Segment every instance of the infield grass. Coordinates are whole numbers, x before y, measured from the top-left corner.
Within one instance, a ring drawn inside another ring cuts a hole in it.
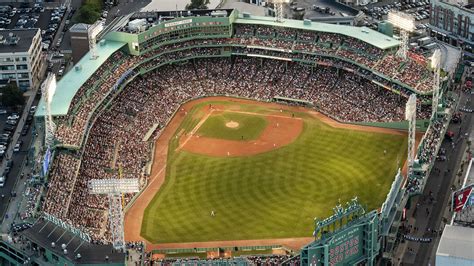
[[[300,136],[291,144],[269,152],[247,157],[231,157],[217,158],[182,151],[174,152],[178,141],[172,137],[169,149],[166,180],[145,211],[141,231],[142,236],[153,243],[193,242],[226,240],[302,237],[311,237],[314,229],[314,217],[324,218],[332,214],[332,209],[338,202],[345,203],[355,196],[371,210],[380,207],[385,199],[398,168],[405,160],[407,136],[334,128],[319,120],[304,113],[295,113],[295,116],[304,118],[304,128]],[[210,101],[195,107],[187,116],[178,130],[190,131],[199,121],[199,108]],[[242,104],[241,110],[250,110],[265,113],[276,111]],[[216,212],[214,217],[210,216],[211,210]],[[215,102],[225,106],[226,102]]]
[[[258,138],[267,125],[267,120],[263,116],[242,114],[243,113],[236,113],[224,112],[219,114],[213,114],[206,119],[197,132],[198,135],[206,137],[231,140],[253,140]],[[232,128],[225,125],[229,122],[234,122],[238,123],[238,127]]]

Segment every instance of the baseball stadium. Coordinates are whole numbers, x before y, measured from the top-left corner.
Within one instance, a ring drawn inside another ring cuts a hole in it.
[[[50,244],[51,225],[76,234],[77,249],[126,248],[141,246],[149,260],[171,265],[179,257],[198,263],[217,258],[241,265],[308,265],[317,243],[332,235],[335,244],[339,232],[357,236],[349,243],[357,245],[340,258],[327,250],[318,255],[332,265],[371,265],[378,254],[388,257],[394,246],[397,227],[407,195],[422,192],[425,177],[430,170],[450,115],[451,98],[444,83],[441,87],[439,104],[432,108],[433,73],[428,57],[410,52],[404,57],[398,56],[399,40],[368,28],[286,19],[279,23],[270,17],[259,17],[229,9],[136,13],[117,18],[100,33],[93,48],[43,97],[36,113],[37,126],[53,141],[44,147],[41,165],[48,184],[36,223],[28,232],[30,237]],[[113,261],[121,252],[112,253],[106,257]],[[69,247],[71,260],[78,256]],[[409,105],[416,120],[407,114]],[[415,147],[413,158],[407,157]]]

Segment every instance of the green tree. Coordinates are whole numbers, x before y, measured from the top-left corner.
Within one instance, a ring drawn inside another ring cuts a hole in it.
[[[294,12],[292,16],[293,19],[298,20],[303,20],[304,18],[305,12],[303,11],[301,12]]]
[[[187,10],[198,9],[208,9],[208,7],[207,5],[211,2],[208,0],[191,0],[191,3],[187,4],[186,7]]]
[[[85,5],[81,7],[79,11],[78,21],[84,23],[88,24],[92,24],[100,17],[100,13],[96,11],[93,7],[88,5]]]
[[[92,24],[94,23],[100,18],[103,6],[103,1],[101,0],[86,0],[79,10],[77,16],[73,17],[73,22],[76,23],[81,23]]]
[[[19,105],[23,105],[25,101],[23,94],[16,85],[13,84],[9,84],[4,87],[0,88],[2,105],[6,107],[13,107],[13,108]]]

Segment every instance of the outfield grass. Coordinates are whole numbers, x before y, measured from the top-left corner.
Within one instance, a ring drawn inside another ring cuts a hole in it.
[[[333,128],[324,123],[305,114],[294,114],[304,118],[304,128],[300,137],[291,144],[273,151],[249,157],[233,157],[217,158],[194,154],[183,151],[174,152],[177,140],[171,140],[166,179],[162,187],[145,211],[141,230],[142,236],[154,243],[192,242],[223,240],[301,237],[311,237],[314,229],[314,217],[326,217],[332,214],[332,209],[339,201],[343,203],[356,196],[371,210],[380,207],[385,199],[395,175],[398,161],[402,164],[406,151],[406,136],[392,135]],[[188,131],[196,125],[198,119],[192,115],[198,111],[192,109],[179,128]],[[215,210],[216,216],[210,217],[211,210]],[[243,105],[242,110],[248,107]]]
[[[217,114],[209,116],[206,120],[200,127],[197,132],[197,134],[206,137],[233,140],[242,140],[242,136],[244,140],[253,140],[258,138],[267,125],[267,120],[262,116],[250,115],[239,113],[224,112],[224,113]],[[227,127],[225,123],[232,121],[239,123],[239,127],[233,128]]]

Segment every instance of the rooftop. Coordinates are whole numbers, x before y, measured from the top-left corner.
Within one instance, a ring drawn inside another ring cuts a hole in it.
[[[244,18],[242,14],[239,14],[239,18],[234,23],[251,24],[257,24],[290,28],[311,30],[330,33],[341,34],[355,38],[381,49],[388,49],[394,47],[399,46],[400,42],[393,38],[366,27],[359,27],[313,22],[308,25],[304,25],[304,21],[298,20],[285,19],[283,23],[277,23],[273,17],[250,16]]]
[[[223,6],[223,8],[234,9],[238,10],[238,11],[243,13],[244,12],[249,13],[253,15],[260,16],[265,16],[266,14],[266,9],[265,7],[243,2],[225,2]]]
[[[33,37],[38,33],[39,29],[35,28],[36,29],[16,29],[0,30],[0,53],[24,52],[26,52],[29,50],[33,40]]]
[[[438,257],[451,257],[474,261],[474,228],[471,228],[459,226],[446,225],[440,240],[438,248],[436,254],[438,261]]]
[[[71,32],[83,32],[87,33],[88,31],[89,26],[91,25],[83,23],[78,23],[71,26],[72,27],[68,30]]]
[[[69,109],[70,104],[74,96],[79,89],[106,60],[115,52],[125,45],[127,43],[121,42],[109,41],[105,41],[104,44],[97,44],[96,53],[100,56],[93,61],[89,52],[76,64],[74,68],[67,72],[57,83],[57,88],[52,98],[51,109],[51,114],[54,116],[59,116],[66,115]],[[45,112],[45,107],[43,99],[41,97],[38,110],[34,116],[44,116]],[[79,66],[79,70],[75,69]]]
[[[177,10],[184,10],[186,6],[191,1],[187,0],[177,0],[173,1],[165,0],[151,0],[150,3],[143,8],[142,11],[156,11]],[[210,0],[208,5],[207,6],[212,9],[217,7],[221,1],[219,0]]]
[[[125,254],[115,252],[111,245],[97,245],[86,242],[77,236],[66,230],[46,220],[39,220],[33,227],[21,233],[31,241],[54,252],[59,256],[67,258],[71,261],[75,262],[79,262],[82,264],[89,264],[104,263],[106,262],[105,257],[108,256],[108,263],[116,263],[125,262]],[[67,255],[65,254],[61,247],[62,244],[66,244]],[[81,258],[80,259],[76,259],[77,254],[80,254]],[[55,247],[51,247],[53,242],[55,243]]]
[[[350,16],[349,17],[357,16],[358,10],[335,1],[327,0],[318,0],[315,5],[319,7],[320,8],[324,8],[328,7],[331,11],[335,13],[334,16],[330,15],[332,14],[327,14],[323,12],[318,12],[314,10],[308,6],[308,8],[306,8],[306,13],[305,17],[309,18],[310,19],[315,18],[326,17],[326,18],[330,17],[335,17],[337,18]]]

